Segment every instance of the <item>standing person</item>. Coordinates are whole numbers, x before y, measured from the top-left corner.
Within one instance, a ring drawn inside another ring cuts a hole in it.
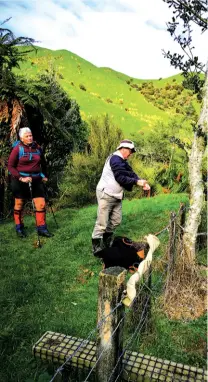
[[[121,141],[115,152],[108,157],[105,163],[101,177],[97,185],[96,194],[98,203],[97,218],[92,235],[92,240],[93,254],[95,255],[105,247],[110,247],[112,240],[113,232],[117,226],[121,223],[122,217],[122,202],[124,190],[131,191],[133,186],[134,185],[141,186],[145,190],[150,190],[150,187],[146,180],[140,179],[136,173],[135,174],[127,161],[131,154],[136,151],[134,144],[131,140],[126,139]]]
[[[45,195],[43,182],[47,182],[46,163],[41,147],[33,140],[33,136],[31,131],[28,127],[24,127],[19,130],[19,135],[20,141],[17,142],[9,157],[8,164],[8,169],[11,175],[11,187],[13,195],[15,199],[14,210],[14,219],[16,226],[16,232],[18,236],[22,238],[26,236],[24,228],[23,217],[23,209],[25,200],[31,198],[31,193],[34,203],[36,211],[35,213],[36,219],[36,228],[40,236],[50,237],[54,236],[48,231],[46,223]],[[32,192],[31,192],[29,186],[33,186],[31,188]]]

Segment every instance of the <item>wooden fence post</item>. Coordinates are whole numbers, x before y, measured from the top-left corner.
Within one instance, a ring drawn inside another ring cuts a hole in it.
[[[122,294],[125,288],[125,283],[126,269],[119,267],[112,267],[100,272],[99,277],[98,315],[98,322],[104,319],[104,317],[108,316],[100,326],[97,336],[97,355],[96,378],[98,382],[113,382],[120,372],[122,359],[118,360],[122,350],[123,333],[122,335],[124,321],[119,325],[120,320],[123,318],[124,310],[124,305],[119,306],[111,315],[110,313],[121,300]],[[114,367],[115,367],[115,371],[113,372]]]
[[[171,212],[170,221],[170,233],[169,238],[168,259],[168,271],[169,277],[172,272],[174,268],[176,260],[176,256],[182,249],[182,244],[183,228],[185,221],[185,204],[181,202],[178,214],[178,216],[173,212]]]
[[[149,269],[143,277],[144,277],[144,281],[146,285],[146,287],[144,291],[143,308],[144,306],[144,319],[145,323],[144,324],[143,331],[146,331],[150,329],[151,311],[151,297],[152,279],[152,265],[150,265]]]
[[[168,256],[168,275],[170,275],[171,274],[174,267],[175,259],[176,241],[176,216],[175,212],[171,212],[170,216],[170,220],[169,237]]]
[[[180,207],[178,213],[178,217],[175,212],[171,212],[170,219],[169,239],[168,254],[168,267],[167,271],[166,290],[166,295],[167,295],[171,281],[173,280],[174,275],[174,271],[177,260],[177,254],[179,254],[182,250],[182,244],[183,228],[185,221],[185,204],[181,202]]]

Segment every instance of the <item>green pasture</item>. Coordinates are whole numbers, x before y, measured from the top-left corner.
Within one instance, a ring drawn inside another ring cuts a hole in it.
[[[56,70],[57,79],[65,91],[69,94],[70,98],[74,98],[79,105],[83,118],[86,119],[91,116],[96,116],[101,114],[108,113],[115,123],[120,126],[126,135],[133,135],[137,133],[142,129],[150,128],[159,120],[168,121],[169,117],[169,113],[159,109],[145,99],[143,95],[125,82],[130,79],[128,76],[108,68],[99,68],[75,54],[65,50],[52,51],[47,49],[38,47],[37,52],[30,52],[27,60],[21,64],[21,70],[16,73],[22,73],[28,77],[34,77],[45,70],[49,71]],[[153,82],[159,86],[165,85],[169,79],[157,80]],[[132,83],[141,84],[145,80],[132,79]],[[83,91],[80,86],[85,87]]]
[[[0,289],[1,297],[0,344],[1,363],[0,374],[0,381],[5,382],[48,382],[52,376],[51,371],[48,367],[33,359],[32,352],[32,346],[42,335],[47,330],[55,331],[82,338],[86,338],[96,325],[97,307],[98,277],[101,267],[100,261],[91,255],[91,234],[96,216],[96,206],[92,205],[81,209],[64,209],[56,212],[56,216],[59,226],[57,230],[52,214],[48,211],[47,218],[49,229],[54,233],[54,237],[49,239],[41,238],[42,248],[35,248],[34,244],[37,239],[34,226],[34,217],[29,215],[25,217],[28,235],[27,239],[18,239],[15,234],[14,225],[11,219],[7,219],[0,224],[0,244],[1,267]],[[206,360],[204,353],[206,330],[206,318],[202,317],[192,322],[184,321],[169,321],[158,307],[157,297],[153,302],[157,307],[154,318],[154,332],[146,333],[140,344],[137,342],[135,350],[158,357],[201,367],[205,366]],[[135,240],[142,240],[147,233],[155,233],[166,227],[169,221],[170,211],[178,210],[180,202],[185,202],[189,199],[186,194],[171,194],[154,197],[149,199],[145,198],[139,200],[123,201],[123,220],[116,234],[125,235]],[[165,253],[167,245],[168,235],[166,230],[160,235],[161,244],[154,256],[153,265],[162,259],[165,267]],[[127,333],[131,333],[135,329],[129,325]]]

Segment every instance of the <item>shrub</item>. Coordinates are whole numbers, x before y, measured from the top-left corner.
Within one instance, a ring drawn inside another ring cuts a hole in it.
[[[83,84],[79,84],[79,88],[84,91],[88,90],[86,88]]]
[[[59,206],[72,206],[77,207],[85,205],[85,204],[95,202],[96,196],[96,186],[100,177],[105,161],[109,154],[115,151],[119,141],[123,138],[121,130],[112,123],[107,115],[99,118],[90,119],[89,124],[90,133],[88,142],[88,146],[85,153],[74,153],[67,163],[62,180],[59,186],[60,190]]]
[[[138,85],[136,84],[131,84],[133,85],[129,85],[133,88],[134,88],[138,89]]]

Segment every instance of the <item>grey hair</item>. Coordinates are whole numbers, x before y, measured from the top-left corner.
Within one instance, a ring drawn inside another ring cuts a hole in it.
[[[18,133],[20,138],[22,138],[25,133],[32,133],[30,128],[28,127],[22,127],[24,128],[20,128]]]

